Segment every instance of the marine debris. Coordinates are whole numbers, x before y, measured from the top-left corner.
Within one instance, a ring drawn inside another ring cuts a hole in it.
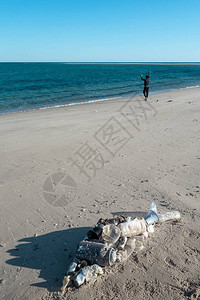
[[[157,223],[162,223],[166,221],[173,220],[179,221],[180,217],[180,213],[177,211],[171,211],[164,214],[158,214],[155,202],[153,202],[145,218],[137,218],[125,217],[122,215],[107,219],[100,219],[95,227],[88,231],[87,235],[79,244],[73,260],[68,269],[63,281],[62,289],[63,293],[67,287],[73,286],[78,287],[94,279],[99,275],[103,274],[103,268],[110,267],[116,263],[124,261],[134,252],[136,253],[144,248],[144,242],[154,231],[154,225]]]

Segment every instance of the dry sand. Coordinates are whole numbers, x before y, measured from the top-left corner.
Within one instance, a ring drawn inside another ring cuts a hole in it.
[[[0,271],[0,299],[160,299],[199,299],[200,291],[200,236],[199,232],[200,220],[200,177],[200,88],[194,88],[151,95],[147,103],[140,97],[131,100],[123,99],[52,109],[10,114],[0,116],[0,190],[1,194],[0,213],[1,222],[0,233],[1,266]],[[96,280],[76,290],[70,290],[63,296],[58,292],[65,272],[73,256],[77,244],[85,235],[88,229],[94,225],[100,217],[109,217],[115,214],[122,214],[134,216],[144,216],[152,201],[156,201],[159,212],[165,212],[169,210],[180,210],[182,218],[180,223],[170,222],[156,227],[153,236],[149,238],[143,251],[131,256],[125,263],[117,264]],[[96,151],[91,152],[90,146]]]

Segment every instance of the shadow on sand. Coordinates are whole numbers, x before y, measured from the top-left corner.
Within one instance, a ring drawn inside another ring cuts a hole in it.
[[[30,284],[34,286],[46,288],[50,291],[57,291],[61,285],[64,276],[68,266],[72,261],[76,251],[78,244],[86,235],[89,229],[92,229],[88,227],[81,227],[79,228],[75,228],[52,232],[43,235],[25,238],[18,241],[18,245],[13,249],[8,250],[8,252],[13,258],[6,261],[7,264],[24,268],[32,269],[36,269],[40,271],[39,279],[40,278],[44,279],[44,282],[38,282]],[[124,215],[125,217],[130,216],[133,218],[138,217],[145,217],[147,213],[142,211],[132,212],[122,212],[112,212],[113,216],[116,215]]]
[[[90,227],[80,227],[80,228],[66,229],[67,230],[57,231],[42,235],[34,237],[30,237],[19,240],[19,244],[13,249],[8,250],[9,254],[14,257],[6,261],[7,264],[15,266],[27,268],[40,270],[40,274],[39,278],[46,280],[44,282],[34,283],[30,284],[33,286],[43,287],[48,289],[50,291],[56,291],[61,284],[66,271],[68,266],[72,260],[79,242],[85,237]]]

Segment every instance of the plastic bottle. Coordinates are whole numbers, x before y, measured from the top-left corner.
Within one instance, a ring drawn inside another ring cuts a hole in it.
[[[69,266],[67,271],[67,275],[71,275],[75,273],[77,266],[78,260],[75,258],[71,264]]]
[[[94,265],[85,267],[82,270],[74,279],[74,283],[76,286],[77,287],[81,286],[84,282],[88,282],[96,278],[99,274],[103,274],[103,270],[102,269],[99,265],[95,264]]]
[[[110,247],[103,243],[85,240],[82,240],[79,244],[79,246],[76,252],[76,258],[80,260],[86,260],[88,263],[93,264],[97,264],[100,266],[105,266],[107,265],[112,266],[116,260],[116,250],[112,247]]]
[[[133,252],[135,250],[136,240],[135,238],[128,238],[125,246],[123,250],[119,250],[117,253],[117,260],[121,262],[121,261],[125,261]]]
[[[155,202],[151,202],[153,203],[151,204],[150,209],[146,217],[145,216],[145,221],[146,221],[148,225],[154,224],[158,222],[159,221],[157,213],[157,208]]]
[[[146,231],[146,223],[144,219],[139,219],[135,218],[134,220],[127,221],[119,224],[118,227],[120,228],[122,235],[122,236],[131,237],[136,236],[142,234]]]
[[[121,233],[119,227],[113,224],[108,224],[110,225],[106,225],[103,227],[102,236],[102,240],[109,244],[113,244],[116,243],[116,242],[119,238]]]
[[[159,222],[162,222],[160,223],[170,220],[180,220],[181,216],[179,211],[172,211],[162,214],[158,214]]]

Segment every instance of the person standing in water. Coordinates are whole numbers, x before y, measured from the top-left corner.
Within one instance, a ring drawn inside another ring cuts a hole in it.
[[[150,79],[150,75],[151,71],[148,71],[150,72],[146,75],[146,79],[143,78],[143,75],[141,75],[141,78],[144,82],[144,86],[143,93],[146,101],[148,98],[149,87]]]

